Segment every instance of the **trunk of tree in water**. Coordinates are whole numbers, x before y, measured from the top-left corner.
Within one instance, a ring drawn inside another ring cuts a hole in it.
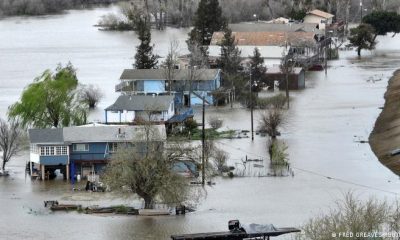
[[[2,166],[2,170],[5,171],[5,168],[6,162],[3,158]]]
[[[152,209],[153,207],[153,200],[150,196],[146,196],[145,198],[144,196],[145,205],[145,209]]]
[[[164,0],[164,9],[165,7],[164,14],[164,29],[167,25],[167,19],[168,5],[168,0]]]
[[[358,47],[357,52],[359,57],[361,57],[361,47]]]
[[[58,119],[54,119],[56,120],[53,120],[53,125],[56,129],[58,126],[59,120]]]

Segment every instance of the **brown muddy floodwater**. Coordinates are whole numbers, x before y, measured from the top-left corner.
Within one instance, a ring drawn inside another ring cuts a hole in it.
[[[115,239],[169,239],[170,234],[226,230],[228,219],[239,219],[243,222],[271,223],[279,227],[302,225],[307,219],[327,209],[347,191],[354,191],[362,198],[373,196],[392,201],[400,191],[400,182],[398,177],[380,163],[372,152],[368,144],[361,144],[358,140],[367,140],[384,101],[383,97],[389,76],[400,66],[400,37],[379,39],[378,49],[371,53],[363,52],[363,59],[357,59],[355,51],[341,52],[341,59],[329,62],[328,76],[321,72],[311,72],[307,74],[306,90],[291,92],[292,104],[280,139],[286,142],[294,172],[294,177],[275,178],[271,177],[247,177],[230,179],[216,178],[216,185],[206,188],[207,194],[199,202],[196,212],[181,216],[154,217],[124,216],[97,216],[74,213],[51,213],[43,207],[43,200],[56,200],[87,205],[103,205],[125,203],[140,206],[140,202],[134,199],[120,198],[107,193],[72,192],[72,186],[61,180],[42,182],[25,179],[24,166],[29,157],[26,152],[7,165],[12,174],[9,178],[0,178],[0,239],[79,239],[92,240]],[[103,119],[103,109],[113,102],[117,94],[112,91],[122,70],[131,66],[137,41],[133,33],[101,32],[92,27],[100,16],[113,10],[113,8],[100,8],[86,11],[70,11],[64,15],[36,18],[10,18],[0,20],[0,112],[3,117],[8,106],[18,99],[22,89],[46,68],[55,68],[57,62],[71,61],[78,69],[78,77],[84,83],[99,84],[106,96],[90,119]],[[266,139],[257,135],[253,143],[249,138],[230,140],[221,140],[219,146],[230,154],[230,164],[234,165],[247,155],[252,158],[266,157]],[[207,108],[207,115],[216,115],[224,119],[225,129],[250,129],[250,113],[237,105],[233,109],[229,107]],[[187,30],[168,29],[164,32],[154,32],[153,39],[158,53],[165,53],[168,43],[164,41],[174,37],[180,40],[183,53]],[[259,112],[255,113],[255,119],[259,119]],[[201,117],[198,110],[195,118]]]

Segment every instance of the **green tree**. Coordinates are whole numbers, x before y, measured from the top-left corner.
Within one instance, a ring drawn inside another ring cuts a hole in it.
[[[350,29],[350,35],[349,37],[350,45],[356,47],[357,49],[358,56],[361,56],[361,50],[364,49],[369,50],[373,50],[375,47],[376,43],[374,39],[374,29],[371,25],[367,24],[360,24],[358,27]]]
[[[293,8],[292,9],[289,13],[290,14],[288,14],[291,19],[298,20],[300,21],[303,20],[306,15],[306,11],[303,9],[297,10]]]
[[[222,30],[226,24],[226,20],[222,15],[222,10],[220,6],[218,0],[200,0],[197,11],[195,15],[194,27],[189,34],[189,38],[193,41],[197,42],[201,45],[209,45],[211,41],[212,36],[214,32]]]
[[[236,45],[235,38],[232,34],[232,32],[230,28],[226,27],[224,30],[224,37],[220,44],[221,48],[221,57],[217,60],[219,66],[222,70],[224,74],[229,75],[237,74],[238,70],[240,67],[240,56],[241,52]]]
[[[70,62],[65,68],[60,63],[56,69],[56,73],[47,70],[40,76],[35,79],[23,92],[20,100],[11,106],[10,105],[8,114],[10,118],[20,119],[22,127],[30,126],[42,128],[49,127],[62,127],[72,125],[80,125],[86,123],[87,117],[87,108],[86,104],[80,101],[76,90],[78,82],[76,71]]]
[[[264,64],[264,59],[261,55],[258,48],[257,47],[254,49],[253,56],[251,56],[251,73],[253,82],[259,82],[264,80],[265,78],[266,68]]]
[[[151,39],[151,31],[150,26],[146,20],[142,18],[138,20],[136,28],[136,32],[140,41],[140,45],[138,46],[137,47],[137,51],[135,55],[135,63],[134,65],[136,69],[152,69],[156,67],[158,63],[157,56],[153,54],[153,46],[150,45]]]
[[[395,12],[381,11],[375,11],[371,13],[362,18],[363,23],[371,25],[375,30],[374,33],[373,41],[375,42],[376,37],[379,35],[385,35],[388,33],[392,33],[396,34],[400,32],[400,16],[399,14]]]

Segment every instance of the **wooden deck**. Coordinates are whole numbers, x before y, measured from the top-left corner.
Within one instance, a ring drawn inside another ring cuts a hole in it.
[[[193,234],[173,235],[171,236],[172,240],[205,240],[209,239],[228,240],[240,240],[250,238],[257,238],[270,239],[270,237],[273,237],[285,234],[291,233],[300,232],[300,230],[296,228],[279,228],[275,231],[259,233],[257,233],[248,234],[245,232],[229,232],[231,231],[221,232],[201,233]]]

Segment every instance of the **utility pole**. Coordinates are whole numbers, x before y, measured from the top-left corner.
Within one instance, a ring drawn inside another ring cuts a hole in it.
[[[327,57],[328,51],[327,46],[328,48],[327,41],[328,43],[328,38],[327,23],[325,25],[325,38],[324,40],[325,44],[324,42],[325,54],[324,52],[325,58],[324,57],[325,63],[325,67],[324,65],[325,71],[325,75],[327,75]]]
[[[251,137],[252,141],[254,141],[254,137],[253,122],[253,102],[254,104],[253,97],[253,93],[252,88],[253,84],[252,79],[252,66],[250,63],[250,85],[249,83],[250,87],[249,86],[250,94],[250,102],[251,118]]]
[[[284,62],[285,66],[284,67],[286,75],[286,93],[287,107],[289,110],[289,75],[288,77],[290,68],[289,65],[288,56],[285,56],[285,64]]]
[[[205,183],[205,96],[203,96],[202,110],[202,184],[204,187]]]

